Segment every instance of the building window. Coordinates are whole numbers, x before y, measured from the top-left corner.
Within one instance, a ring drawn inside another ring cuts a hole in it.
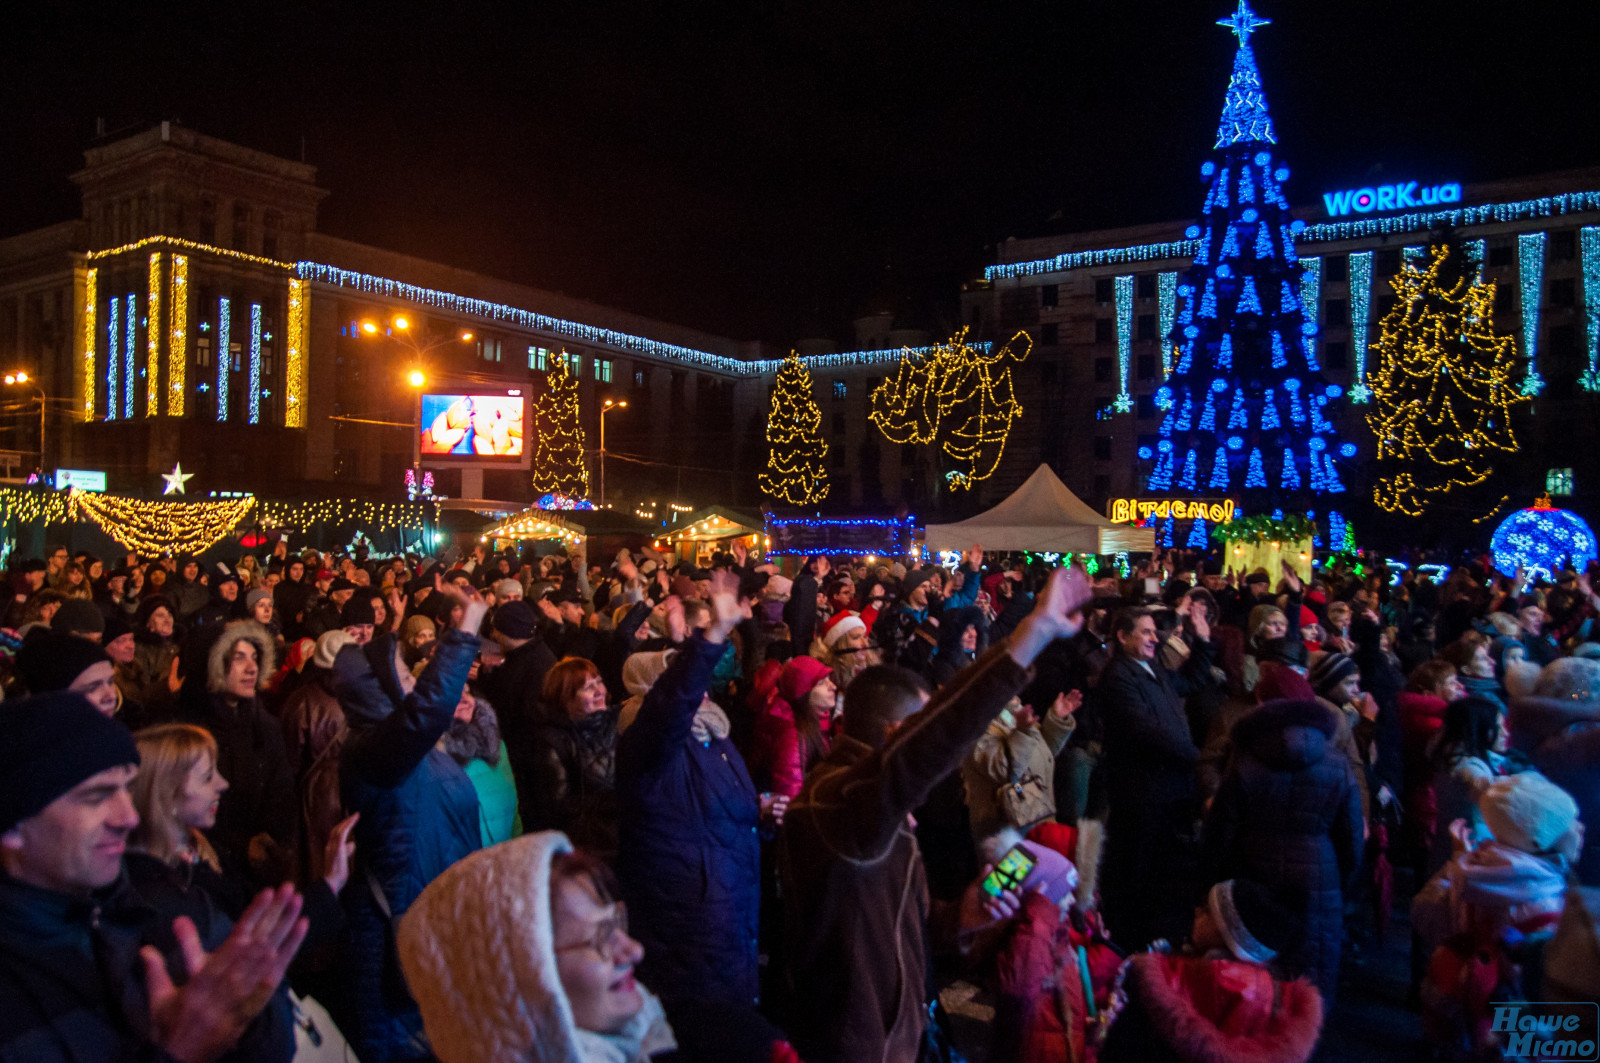
[[[1094,295],[1096,303],[1103,305],[1110,304],[1114,298],[1114,278],[1100,278],[1095,281]]]
[[[596,358],[593,363],[594,379],[599,382],[608,383],[612,382],[612,361],[608,359],[602,359]]]
[[[1155,274],[1142,274],[1137,277],[1137,297],[1141,299],[1155,298],[1157,294],[1157,278]]]
[[[235,203],[232,210],[232,227],[230,235],[232,248],[239,251],[249,251],[249,228],[250,212],[247,204]]]
[[[527,349],[528,369],[542,372],[548,369],[548,360],[550,353],[549,349],[541,346],[529,346]]]
[[[210,367],[212,363],[212,357],[211,340],[207,337],[196,338],[195,353],[195,364],[203,368]]]
[[[1100,318],[1095,321],[1094,341],[1098,344],[1107,344],[1113,342],[1113,321],[1108,318]]]
[[[1142,314],[1137,317],[1137,339],[1141,341],[1152,341],[1157,339],[1156,330],[1156,316],[1152,314]]]
[[[1391,277],[1399,273],[1401,264],[1401,250],[1396,248],[1377,250],[1374,260],[1374,275],[1382,278]]]
[[[1576,231],[1568,229],[1551,233],[1549,237],[1549,257],[1551,261],[1572,261],[1576,256]]]
[[[1143,381],[1154,380],[1156,375],[1156,361],[1153,355],[1146,354],[1138,356],[1136,370],[1138,380]]]
[[[847,394],[847,385],[845,380],[839,379],[832,380],[831,390],[832,398],[836,401],[840,401],[845,399]]]
[[[1094,459],[1100,461],[1109,461],[1112,457],[1112,436],[1095,436],[1093,443],[1093,451]]]
[[[1041,324],[1040,337],[1040,342],[1045,345],[1057,345],[1059,342],[1059,323],[1053,322],[1050,322]]]
[[[1500,267],[1511,266],[1513,259],[1513,248],[1511,244],[1491,245],[1488,251],[1488,266],[1493,267]]]
[[[1570,308],[1576,304],[1576,282],[1574,277],[1551,279],[1549,289],[1549,300],[1551,307]]]
[[[633,375],[634,387],[637,392],[644,392],[648,390],[648,380],[649,382],[648,370],[642,367],[636,367]]]
[[[1348,302],[1343,299],[1327,299],[1323,305],[1323,325],[1329,327],[1342,327],[1348,325]]]
[[[1515,313],[1515,286],[1510,284],[1498,284],[1496,288],[1494,302],[1494,313],[1499,316],[1508,316]]]
[[[1136,400],[1136,417],[1141,420],[1150,420],[1155,418],[1156,412],[1153,396],[1149,395],[1139,395]]]
[[[198,238],[202,243],[214,244],[216,240],[216,203],[211,197],[204,197],[200,200],[198,223]]]
[[[1546,492],[1552,496],[1571,496],[1574,492],[1574,477],[1572,468],[1552,468],[1547,472],[1546,483]]]
[[[1578,350],[1578,345],[1576,327],[1570,323],[1548,328],[1548,351],[1553,358],[1568,359],[1576,357]]]
[[[1106,357],[1096,358],[1094,364],[1094,380],[1099,383],[1105,383],[1113,380],[1113,359]]]
[[[1040,306],[1044,308],[1056,308],[1059,304],[1059,284],[1048,284],[1040,286]]]
[[[1347,367],[1348,355],[1348,345],[1344,342],[1329,342],[1324,345],[1324,366],[1331,370],[1342,370]]]
[[[1040,374],[1041,386],[1048,390],[1054,388],[1057,382],[1057,365],[1053,362],[1043,362],[1040,366]]]
[[[1347,258],[1342,255],[1329,255],[1323,257],[1323,278],[1325,282],[1334,283],[1339,283],[1347,281]]]

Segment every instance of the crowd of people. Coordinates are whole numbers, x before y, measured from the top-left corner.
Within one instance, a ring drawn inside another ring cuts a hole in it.
[[[1122,577],[970,549],[952,566],[857,557],[763,560],[738,543],[684,562],[648,549],[602,558],[478,548],[434,558],[292,551],[283,541],[226,562],[184,556],[106,561],[61,547],[12,563],[0,658],[0,1061],[320,1059],[482,1061],[954,1061],[962,1038],[939,993],[958,979],[992,1007],[982,1054],[993,1061],[1308,1060],[1337,997],[1343,954],[1383,938],[1399,899],[1410,900],[1413,1001],[1440,1052],[1495,1053],[1494,1000],[1600,1000],[1600,954],[1593,947],[1600,849],[1583,824],[1600,813],[1600,601],[1583,573],[1540,582],[1465,563],[1439,583],[1379,570],[1227,571],[1202,554],[1159,554]]]

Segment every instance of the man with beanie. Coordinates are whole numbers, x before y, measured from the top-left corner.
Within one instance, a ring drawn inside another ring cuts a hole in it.
[[[62,603],[51,620],[51,631],[77,636],[94,643],[101,643],[106,625],[105,615],[92,601],[85,599],[68,599]]]
[[[363,595],[356,595],[348,599],[340,609],[340,628],[356,645],[365,646],[371,641],[376,624],[376,614],[371,598]]]
[[[108,717],[115,715],[121,703],[121,696],[115,682],[115,671],[111,660],[97,644],[76,636],[49,631],[36,631],[25,640],[16,657],[16,667],[29,693],[36,695],[60,691],[69,691],[81,695],[99,711]]]
[[[504,603],[494,614],[491,635],[504,651],[503,662],[489,674],[483,684],[485,693],[498,718],[519,795],[532,795],[535,791],[532,775],[536,755],[533,749],[538,700],[546,674],[557,661],[546,640],[537,636],[537,615],[533,606],[523,599]],[[526,823],[537,822],[534,812],[522,799],[520,811]]]
[[[283,1006],[285,999],[277,990],[306,932],[299,896],[288,885],[257,897],[226,940],[202,942],[187,917],[163,927],[122,878],[122,854],[139,819],[129,790],[140,760],[130,732],[72,693],[57,693],[8,701],[0,713],[0,1062],[77,1063],[150,1059],[203,1063],[236,1049],[235,1059],[284,1060],[293,1053],[293,1033]]]

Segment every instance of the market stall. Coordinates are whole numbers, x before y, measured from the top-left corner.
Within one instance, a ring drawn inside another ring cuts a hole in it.
[[[963,521],[926,526],[926,549],[930,551],[965,550],[975,542],[990,551],[1023,551],[1086,554],[1147,553],[1155,551],[1154,530],[1113,523],[1076,497],[1046,464],[1041,464],[1022,486],[991,509]]]

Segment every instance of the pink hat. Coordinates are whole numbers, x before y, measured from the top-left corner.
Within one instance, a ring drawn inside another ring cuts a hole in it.
[[[841,611],[828,620],[820,632],[820,638],[824,645],[830,649],[834,648],[840,639],[854,630],[865,630],[866,626],[859,614],[851,611]]]
[[[1074,865],[1069,859],[1053,848],[1039,843],[1024,841],[1019,843],[1037,862],[1022,884],[1022,891],[1026,892],[1037,889],[1057,905],[1074,893],[1078,884],[1078,874]]]
[[[778,679],[776,692],[792,705],[798,705],[806,700],[813,688],[831,674],[831,668],[816,659],[808,656],[796,656],[786,663]]]

